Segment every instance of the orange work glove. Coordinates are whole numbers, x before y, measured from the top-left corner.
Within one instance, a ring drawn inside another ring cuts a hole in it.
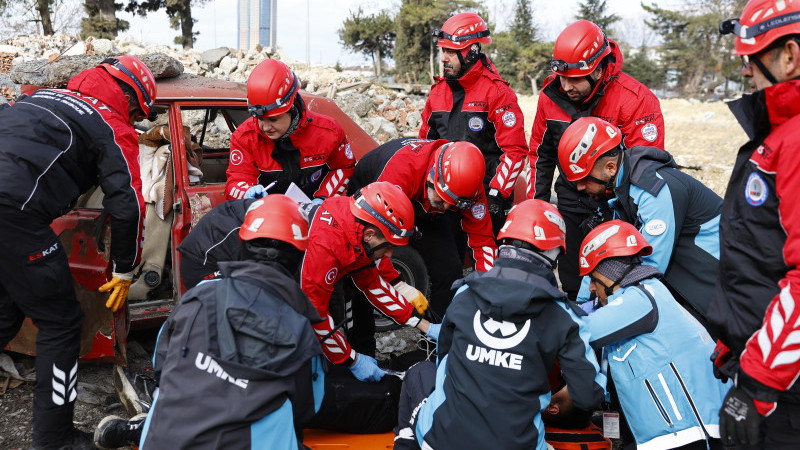
[[[412,286],[402,281],[400,281],[393,286],[407,301],[413,305],[419,314],[424,315],[429,305],[427,298],[425,297],[423,293]]]
[[[133,272],[121,274],[114,272],[112,275],[112,280],[106,283],[97,290],[100,292],[106,292],[113,289],[106,303],[106,307],[115,312],[125,303],[133,276]]]

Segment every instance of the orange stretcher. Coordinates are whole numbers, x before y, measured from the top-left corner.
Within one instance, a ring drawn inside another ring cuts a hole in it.
[[[317,429],[305,429],[303,435],[303,444],[313,450],[381,450],[392,449],[395,435],[391,432],[379,434],[349,434]]]

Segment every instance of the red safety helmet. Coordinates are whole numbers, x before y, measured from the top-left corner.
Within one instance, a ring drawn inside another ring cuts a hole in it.
[[[732,33],[736,35],[734,50],[735,55],[753,55],[767,48],[778,39],[784,36],[794,34],[800,34],[800,2],[789,0],[750,0],[745,7],[740,18],[728,19],[720,22],[719,28],[720,34],[728,34]]]
[[[604,57],[611,53],[611,48],[605,35],[597,25],[587,20],[579,20],[566,27],[559,35],[556,40],[550,65],[553,72],[560,76],[569,77],[575,77],[588,76],[596,69]]]
[[[435,29],[432,35],[438,39],[437,46],[450,49],[458,50],[466,48],[476,43],[492,44],[487,24],[477,13],[459,13],[451,17],[443,24],[441,29]]]
[[[299,204],[284,194],[272,194],[255,201],[249,207],[243,223],[239,231],[239,237],[243,242],[262,238],[273,239],[291,244],[300,251],[306,251],[308,244],[308,224],[301,213]]]
[[[526,242],[543,251],[549,250],[560,247],[566,252],[565,239],[566,228],[564,220],[555,206],[542,200],[534,199],[528,199],[516,205],[512,208],[504,225],[498,234],[497,239],[500,240],[505,238],[516,239]]]
[[[103,68],[112,76],[130,86],[136,93],[139,106],[150,121],[156,120],[156,113],[153,106],[157,93],[156,80],[149,68],[138,58],[131,56],[124,55],[122,56],[108,58],[101,62],[98,66]]]
[[[406,245],[414,232],[414,212],[412,204],[404,192],[397,186],[388,182],[374,182],[362,188],[351,198],[350,209],[354,216],[380,229],[384,236],[392,245],[399,246]]]
[[[443,144],[435,153],[435,160],[431,172],[434,188],[438,195],[446,202],[462,210],[471,208],[474,203],[474,198],[481,190],[485,173],[485,161],[479,149],[472,143],[460,141]]]
[[[567,179],[572,182],[580,180],[588,176],[596,161],[603,155],[619,148],[622,141],[622,135],[619,129],[602,119],[595,117],[582,117],[573,122],[565,131],[558,144],[558,156],[560,167]]]
[[[300,83],[298,78],[286,64],[280,61],[272,59],[267,59],[258,64],[253,70],[248,78],[247,89],[248,111],[252,117],[273,117],[287,112],[292,107],[297,93],[300,88]]]
[[[580,275],[585,276],[592,272],[600,262],[608,258],[628,256],[643,256],[652,254],[652,248],[641,233],[631,224],[617,219],[600,224],[590,232],[582,242],[579,258]]]

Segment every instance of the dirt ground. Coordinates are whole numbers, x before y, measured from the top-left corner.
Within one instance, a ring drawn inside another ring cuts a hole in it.
[[[680,99],[661,100],[666,126],[666,147],[686,171],[703,182],[719,194],[723,195],[738,147],[747,140],[723,102],[705,103]],[[102,418],[111,414],[126,416],[124,409],[117,399],[111,380],[112,365],[100,363],[80,364],[79,375],[79,395],[75,410],[75,425],[82,430],[91,431]],[[18,386],[11,384],[4,394],[0,394],[0,449],[28,448],[32,432],[31,413],[33,383],[25,382]],[[153,332],[133,334],[134,344],[128,346],[132,365],[138,369],[147,368],[154,340]],[[525,125],[529,134],[536,108],[537,97],[525,96],[519,98],[525,118]],[[13,354],[15,361],[24,371],[32,367],[34,359]],[[414,340],[409,334],[401,333],[395,335],[410,341]],[[4,391],[5,377],[0,374],[0,392]]]

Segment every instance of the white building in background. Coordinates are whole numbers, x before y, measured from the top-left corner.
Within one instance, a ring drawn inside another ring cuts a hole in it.
[[[238,13],[237,17],[238,39],[238,47],[241,49],[254,49],[258,43],[263,47],[275,47],[276,43],[276,30],[277,0],[238,0]]]

